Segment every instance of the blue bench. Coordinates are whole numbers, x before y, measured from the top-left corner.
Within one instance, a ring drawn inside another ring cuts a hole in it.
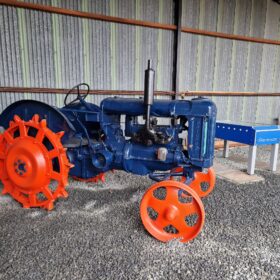
[[[276,171],[277,165],[277,159],[279,147],[280,139],[280,126],[276,125],[263,125],[245,124],[247,123],[240,124],[236,124],[232,122],[226,121],[219,122],[219,120],[216,124],[216,138],[223,139],[224,141],[224,157],[228,157],[229,149],[229,141],[232,141],[249,145],[248,165],[247,169],[247,173],[251,175],[254,174],[256,157],[257,151],[257,146],[264,145],[272,145],[270,164],[270,170]]]

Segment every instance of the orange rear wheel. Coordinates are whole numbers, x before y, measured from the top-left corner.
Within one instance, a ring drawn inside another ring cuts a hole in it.
[[[67,197],[67,193],[65,189],[68,183],[68,178],[69,168],[72,167],[67,158],[66,151],[60,140],[64,132],[54,133],[48,128],[46,120],[39,121],[39,116],[35,114],[31,121],[24,121],[15,115],[14,120],[10,122],[10,126],[3,134],[0,140],[0,165],[2,169],[0,176],[4,186],[2,193],[8,193],[16,200],[22,204],[24,208],[35,207],[41,207],[50,210],[53,208],[53,204],[56,199],[60,197]]]
[[[140,207],[140,212],[142,221],[147,231],[158,240],[165,242],[169,241],[175,238],[179,238],[181,242],[186,242],[195,238],[201,231],[204,223],[205,215],[204,208],[201,200],[194,190],[193,190],[188,186],[180,182],[170,180],[159,182],[153,185],[147,190],[142,199]]]

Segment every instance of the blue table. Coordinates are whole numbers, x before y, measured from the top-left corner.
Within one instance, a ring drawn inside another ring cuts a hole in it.
[[[232,122],[226,121],[218,121],[216,125],[216,138],[223,139],[224,141],[224,157],[228,157],[229,147],[229,142],[227,141],[232,141],[245,144],[250,145],[249,150],[248,166],[247,171],[250,175],[254,174],[256,157],[257,151],[257,146],[262,145],[272,145],[270,164],[270,168],[272,171],[276,171],[277,165],[277,159],[279,147],[280,139],[280,125],[260,125],[245,123],[240,124],[236,124]]]

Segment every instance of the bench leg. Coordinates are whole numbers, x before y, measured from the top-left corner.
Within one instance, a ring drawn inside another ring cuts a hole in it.
[[[256,158],[257,148],[256,144],[255,146],[249,146],[249,150],[248,161],[247,173],[250,175],[253,175],[254,174]]]
[[[270,170],[272,171],[276,171],[277,167],[277,161],[279,148],[279,144],[275,144],[273,145],[272,146],[271,154],[270,163]]]
[[[228,140],[224,140],[224,144],[223,157],[226,158],[229,156],[229,141]]]

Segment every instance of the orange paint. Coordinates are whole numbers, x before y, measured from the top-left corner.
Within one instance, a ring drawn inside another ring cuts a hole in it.
[[[60,197],[67,197],[68,195],[65,188],[68,184],[68,177],[69,169],[74,166],[67,160],[66,150],[63,146],[60,140],[64,133],[54,133],[47,127],[47,123],[44,119],[39,121],[39,115],[34,115],[32,120],[26,122],[15,114],[14,120],[10,122],[10,126],[2,135],[0,139],[0,162],[1,172],[0,177],[4,186],[2,193],[11,195],[16,200],[22,204],[24,208],[37,207],[45,208],[49,210],[53,209],[54,202]],[[51,144],[52,148],[43,143],[46,138]],[[56,170],[53,160],[56,160],[60,170]],[[51,181],[56,181],[56,187],[50,187]]]
[[[204,197],[208,196],[213,190],[215,185],[216,179],[216,177],[214,169],[212,168],[213,167],[209,168],[207,173],[201,172],[195,172],[194,176],[194,180],[190,183],[190,187],[194,190],[196,191],[196,192],[201,198]],[[205,182],[209,185],[206,191],[203,191],[201,187],[201,184]],[[179,167],[174,170],[173,169],[173,173],[180,173],[183,171],[183,167]],[[186,178],[182,176],[180,180],[180,182],[184,183],[186,180]],[[174,180],[174,177],[176,176],[171,176],[170,180]]]
[[[87,179],[74,176],[72,178],[75,180],[88,183],[89,182],[98,183],[99,180],[103,182],[105,182],[105,173],[101,173],[96,176],[91,178],[87,178]]]
[[[140,207],[140,212],[142,221],[147,231],[157,239],[163,242],[166,242],[176,238],[179,238],[181,242],[187,242],[195,238],[200,232],[204,224],[205,216],[204,208],[201,200],[197,193],[188,186],[180,182],[170,180],[159,182],[153,185],[147,190],[142,199]],[[160,188],[165,188],[166,192],[166,195],[164,199],[155,198],[154,191]],[[186,218],[192,215],[197,215],[197,220],[193,226],[187,225]],[[149,207],[158,214],[155,220],[151,218],[148,212]],[[166,232],[165,228],[171,225],[177,229],[177,233]],[[191,198],[189,202],[182,202],[179,197],[183,198],[183,194],[187,192],[188,199]]]

